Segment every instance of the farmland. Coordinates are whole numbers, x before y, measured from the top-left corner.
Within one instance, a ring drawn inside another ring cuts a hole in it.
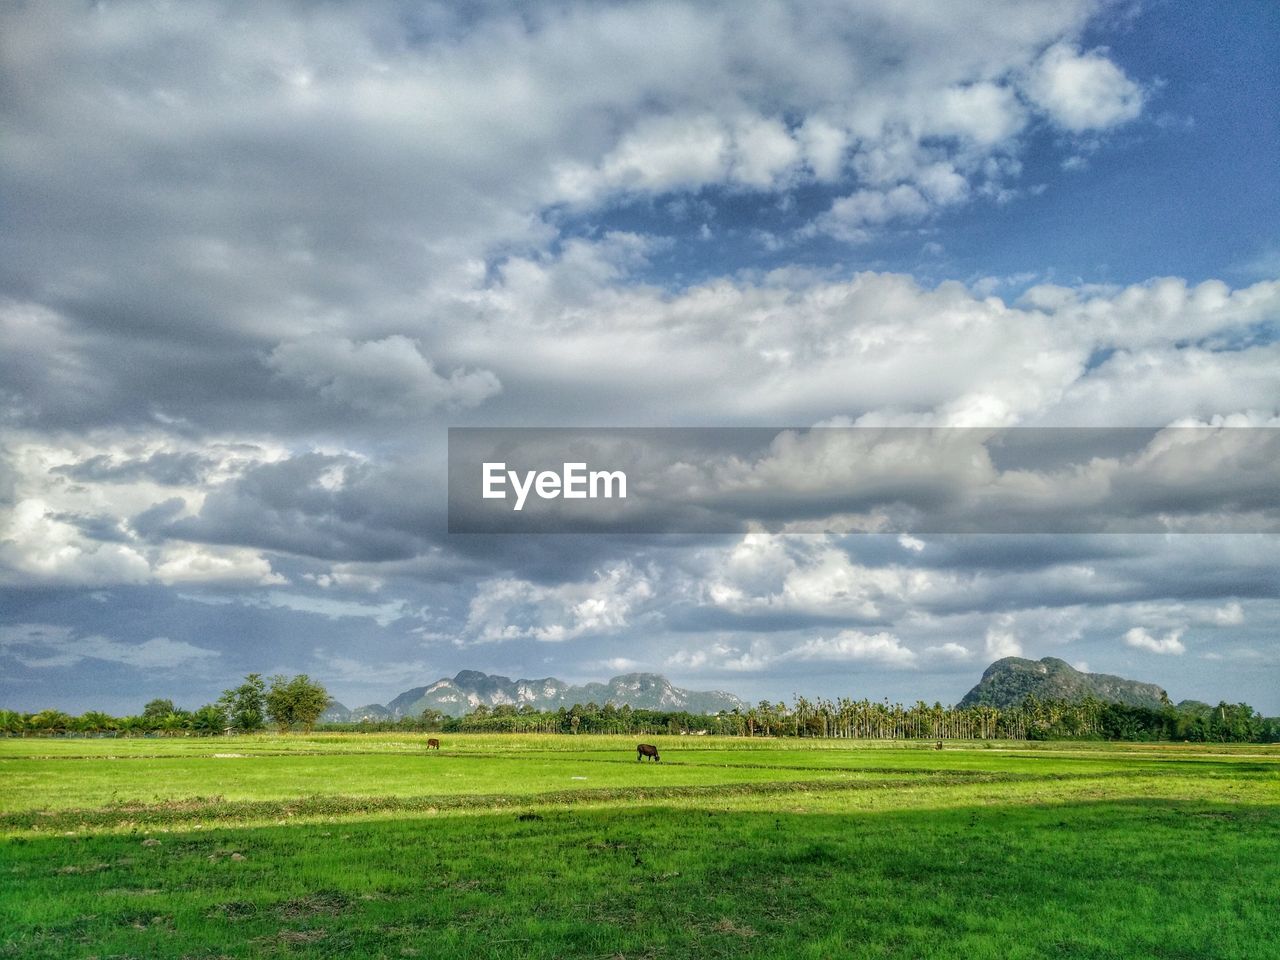
[[[462,958],[859,957],[1274,957],[1280,926],[1280,750],[1271,745],[948,743],[779,740],[701,737],[656,738],[662,763],[637,763],[633,739],[606,736],[454,735],[428,755],[421,738],[368,734],[225,738],[0,740],[0,957],[458,957]]]

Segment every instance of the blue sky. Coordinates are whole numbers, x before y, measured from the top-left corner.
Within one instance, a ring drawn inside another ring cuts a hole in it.
[[[952,538],[791,534],[706,537],[451,537],[444,531],[443,444],[448,426],[731,425],[1277,427],[1280,378],[1279,14],[1273,3],[937,2],[416,4],[192,3],[158,17],[140,3],[9,4],[0,14],[0,189],[7,227],[0,234],[0,705],[131,711],[156,694],[196,707],[247,671],[311,673],[348,705],[379,700],[463,668],[582,681],[640,669],[755,699],[820,694],[956,701],[998,655],[1047,656],[1163,684],[1175,698],[1243,699],[1277,713],[1277,545],[1269,534]],[[1188,470],[1187,502],[1220,478]]]

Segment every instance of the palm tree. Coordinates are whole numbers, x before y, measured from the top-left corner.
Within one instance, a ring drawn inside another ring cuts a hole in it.
[[[88,711],[75,720],[75,729],[80,732],[91,733],[101,733],[116,729],[117,721],[106,713],[98,711]]]

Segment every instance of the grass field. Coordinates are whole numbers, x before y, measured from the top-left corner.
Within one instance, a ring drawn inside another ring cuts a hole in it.
[[[1280,748],[1204,745],[952,744],[938,752],[928,744],[662,738],[663,763],[636,763],[633,738],[549,736],[452,736],[428,755],[419,736],[321,735],[203,740],[0,740],[0,958],[217,957],[701,958],[1280,958]]]

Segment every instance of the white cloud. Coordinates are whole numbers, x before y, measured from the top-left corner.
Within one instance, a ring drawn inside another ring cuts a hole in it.
[[[1239,602],[1233,601],[1213,611],[1212,618],[1215,624],[1223,626],[1235,626],[1243,624],[1245,619],[1243,608]]]
[[[919,656],[891,632],[845,629],[832,636],[794,636],[769,640],[759,637],[744,639],[718,638],[701,646],[679,649],[666,658],[666,665],[687,671],[704,672],[755,673],[779,669],[789,664],[827,664],[860,663],[894,669],[914,669]]]
[[[13,471],[13,506],[0,512],[0,582],[22,580],[83,585],[209,583],[252,586],[284,583],[261,552],[246,547],[151,541],[131,527],[137,516],[160,504],[175,504],[173,517],[187,513],[189,506],[200,503],[211,486],[232,480],[252,465],[273,462],[285,455],[279,445],[212,437],[203,442],[147,431],[132,435],[112,433],[71,438],[29,434],[11,435],[10,460]]]
[[[288,579],[273,570],[270,561],[259,552],[250,548],[213,546],[189,543],[175,543],[161,548],[154,570],[154,578],[167,585],[199,584],[236,584],[252,586],[271,586],[285,584]]]
[[[523,639],[558,642],[586,635],[606,635],[615,633],[630,625],[634,616],[654,597],[653,587],[648,579],[628,564],[621,563],[600,571],[590,580],[546,586],[515,578],[497,578],[480,582],[470,602],[465,629],[466,642],[490,642]]]
[[[1073,132],[1107,128],[1135,119],[1141,111],[1144,99],[1142,88],[1125,75],[1123,71],[1098,51],[1083,53],[1068,43],[1058,43],[1047,49],[1032,72],[1027,89],[1032,99],[1058,125]]]
[[[965,137],[981,145],[995,145],[1006,141],[1017,133],[1025,121],[1024,112],[1013,89],[1006,85],[989,82],[981,82],[968,85],[953,86],[945,90],[928,105],[932,127],[939,133]]]
[[[73,206],[104,181],[102,171],[133,170],[162,153],[174,190],[144,193],[148,211],[214,190],[221,208],[186,203],[186,218],[146,219],[148,249],[228,295],[219,315],[248,327],[279,309],[293,327],[324,292],[411,289],[425,262],[445,271],[495,248],[544,240],[543,211],[557,204],[604,205],[627,193],[654,194],[722,185],[737,189],[784,190],[807,177],[837,181],[859,155],[880,168],[898,155],[896,183],[922,185],[916,174],[944,161],[973,189],[989,178],[985,161],[1014,151],[1027,120],[1020,84],[1036,89],[1051,119],[1075,126],[1111,124],[1142,106],[1130,80],[1099,51],[1080,55],[1072,45],[1096,9],[1088,0],[1028,4],[1011,16],[1005,6],[960,0],[920,10],[889,3],[556,3],[518,14],[498,6],[464,15],[441,7],[406,17],[395,2],[309,8],[255,5],[229,30],[218,4],[193,1],[159,24],[125,8],[16,10],[5,21],[33,92],[14,106],[28,136],[9,148],[14,163],[58,181]],[[71,257],[57,256],[41,267],[78,289],[104,282],[102,273],[71,270]],[[138,276],[130,252],[105,250],[127,283]],[[246,243],[230,235],[229,224],[274,222]],[[125,189],[107,200],[125,211],[140,199]],[[268,289],[269,311],[242,290]],[[290,159],[288,177],[269,165],[274,156]],[[62,163],[37,166],[37,156],[61,156]],[[321,210],[307,197],[335,198]]]
[[[956,662],[967,662],[973,658],[973,652],[968,648],[958,643],[952,642],[947,642],[940,645],[934,645],[926,647],[924,652],[929,658],[943,661]]]
[[[918,220],[930,212],[933,207],[917,187],[909,184],[900,184],[884,190],[863,189],[835,201],[821,225],[838,238],[859,242],[868,238],[867,227],[881,225],[893,220]]]
[[[1135,627],[1128,630],[1123,637],[1124,644],[1134,648],[1164,655],[1180,655],[1184,653],[1186,648],[1180,641],[1182,630],[1172,630],[1159,639],[1146,629],[1141,627]]]
[[[872,633],[856,630],[843,630],[833,637],[818,637],[791,648],[781,655],[778,659],[826,662],[870,662],[888,666],[903,667],[914,666],[918,656],[891,633],[884,631]]]
[[[149,561],[131,544],[96,541],[82,536],[75,526],[61,519],[45,500],[32,498],[20,500],[7,511],[7,517],[0,515],[0,577],[15,582],[65,582],[89,586],[146,582],[152,576]]]
[[[1013,618],[1008,615],[1001,615],[987,629],[984,640],[984,647],[987,656],[992,659],[998,659],[1008,657],[1022,657],[1023,649],[1017,634],[1013,631]]]
[[[745,643],[717,640],[704,647],[678,650],[667,658],[667,665],[690,671],[721,671],[733,673],[756,673],[767,669],[777,661],[777,657],[764,641],[757,639]]]
[[[387,626],[411,614],[403,600],[391,600],[378,604],[340,599],[333,597],[298,594],[275,590],[266,594],[260,602],[265,605],[285,608],[301,612],[312,613],[331,618],[367,618],[380,626]]]
[[[764,277],[718,278],[673,294],[642,286],[583,282],[602,260],[612,263],[619,242],[613,238],[597,253],[578,243],[564,260],[513,258],[484,290],[460,289],[444,303],[466,327],[451,340],[450,351],[470,366],[492,370],[506,383],[554,385],[559,398],[578,397],[618,423],[715,416],[737,420],[812,422],[842,415],[859,422],[957,426],[1046,425],[1159,425],[1189,414],[1274,409],[1277,345],[1251,341],[1218,351],[1205,338],[1229,339],[1280,308],[1280,282],[1269,281],[1233,291],[1215,280],[1192,286],[1171,277],[1118,289],[1040,285],[1012,304],[949,282],[927,290],[906,276],[868,273],[837,280],[794,269],[779,269]],[[1090,368],[1090,359],[1106,351],[1110,358]]]
[[[848,554],[825,538],[798,536],[793,538],[749,533],[730,549],[704,555],[708,568],[698,590],[704,603],[748,617],[789,613],[840,615],[874,620],[910,601],[943,594],[950,587],[946,577],[902,566],[872,566],[855,563]]]

